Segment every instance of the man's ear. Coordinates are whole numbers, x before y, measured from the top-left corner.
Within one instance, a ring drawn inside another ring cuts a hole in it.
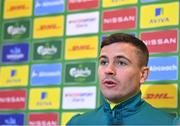
[[[141,71],[140,80],[140,84],[143,84],[147,78],[149,74],[150,71],[148,67],[144,66],[146,67],[142,67]]]

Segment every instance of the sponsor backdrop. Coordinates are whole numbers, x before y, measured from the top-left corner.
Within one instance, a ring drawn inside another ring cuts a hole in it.
[[[180,25],[179,20],[180,4],[179,0],[86,0],[0,0],[0,125],[6,124],[11,125],[23,125],[27,124],[32,125],[64,125],[74,115],[78,113],[82,113],[98,107],[101,103],[101,95],[99,90],[97,73],[98,61],[98,57],[100,49],[101,40],[111,33],[122,32],[129,33],[140,38],[148,46],[150,53],[150,58],[149,65],[151,72],[147,80],[142,87],[143,98],[152,105],[169,113],[175,116],[180,116],[180,98],[179,57],[180,57],[179,50],[179,30]]]

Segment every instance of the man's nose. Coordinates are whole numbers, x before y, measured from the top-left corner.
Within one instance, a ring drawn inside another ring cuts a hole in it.
[[[105,73],[108,74],[115,75],[116,73],[115,66],[112,64],[108,64],[106,68],[105,69]]]

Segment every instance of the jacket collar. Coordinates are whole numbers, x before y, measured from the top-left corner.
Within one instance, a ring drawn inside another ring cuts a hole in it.
[[[145,101],[141,99],[141,92],[138,92],[136,95],[130,98],[125,101],[124,101],[116,106],[111,110],[109,103],[108,103],[104,97],[103,102],[103,107],[105,112],[112,113],[114,111],[117,115],[120,114],[122,115],[120,116],[127,116],[132,114],[138,111],[140,109],[138,109],[144,102]]]

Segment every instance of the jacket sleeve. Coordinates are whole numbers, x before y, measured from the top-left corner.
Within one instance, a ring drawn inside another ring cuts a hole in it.
[[[180,117],[176,117],[173,122],[173,125],[178,125],[179,126],[180,124]]]
[[[76,114],[78,115],[74,115],[67,123],[66,126],[78,125],[78,118],[80,115],[81,114]]]

